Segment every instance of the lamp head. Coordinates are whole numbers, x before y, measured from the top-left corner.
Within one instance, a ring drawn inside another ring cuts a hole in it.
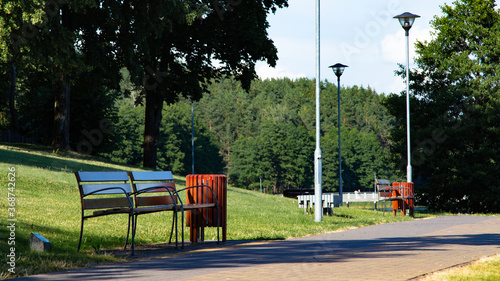
[[[412,26],[416,18],[421,17],[418,15],[407,12],[404,13],[393,17],[398,19],[401,25],[407,33]]]
[[[349,67],[346,65],[344,65],[340,63],[337,63],[337,64],[329,66],[330,69],[331,67],[335,75],[339,78],[343,73],[346,67]]]

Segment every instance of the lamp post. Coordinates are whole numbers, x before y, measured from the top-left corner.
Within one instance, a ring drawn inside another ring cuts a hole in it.
[[[340,205],[343,206],[343,192],[342,175],[341,154],[341,132],[340,111],[340,78],[344,71],[347,66],[340,63],[336,63],[338,64],[332,65],[328,68],[332,68],[332,69],[334,73],[337,77],[338,83],[338,131],[339,153],[339,189],[340,201]]]
[[[406,12],[396,16],[394,18],[398,19],[401,25],[405,31],[406,41],[406,104],[407,126],[407,182],[412,182],[412,177],[411,154],[410,126],[410,111],[409,88],[409,32],[416,18],[420,17],[420,16]]]
[[[191,99],[191,113],[192,121],[191,119],[192,143],[192,174],[194,174],[194,151],[195,153],[194,144],[194,110],[193,101],[191,96],[187,96]]]
[[[321,202],[322,202],[322,154],[320,146],[320,0],[316,0],[316,58],[316,90],[315,88],[316,96],[316,147],[314,157],[314,178],[315,202],[315,222],[321,222],[322,220],[323,210]]]

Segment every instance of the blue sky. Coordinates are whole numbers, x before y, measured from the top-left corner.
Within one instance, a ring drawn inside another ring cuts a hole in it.
[[[394,74],[398,63],[405,64],[406,59],[404,30],[393,16],[406,12],[410,12],[422,16],[415,21],[410,33],[410,67],[412,67],[412,59],[415,55],[413,46],[416,40],[423,41],[431,39],[431,33],[430,21],[437,15],[442,16],[441,6],[445,4],[452,5],[453,0],[351,0],[347,1],[333,0],[322,0],[320,4],[320,49],[320,79],[336,82],[336,78],[328,66],[339,62],[349,66],[341,77],[341,85],[346,86],[360,86],[373,88],[379,93],[399,93],[405,90],[405,85],[402,79]],[[261,79],[287,77],[293,79],[302,77],[315,78],[316,74],[315,47],[316,26],[315,7],[316,0],[290,0],[288,8],[280,9],[274,14],[269,15],[268,20],[271,26],[268,31],[278,50],[279,60],[275,68],[271,68],[264,62],[257,63],[256,70]]]

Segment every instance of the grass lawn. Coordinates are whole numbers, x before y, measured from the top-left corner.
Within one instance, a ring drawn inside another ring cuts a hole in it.
[[[428,275],[421,279],[421,281],[458,281],[462,280],[491,281],[495,281],[500,280],[500,255],[495,255],[497,256],[483,258],[470,264],[466,266],[453,268],[439,272]]]
[[[0,200],[0,208],[3,218],[0,223],[0,248],[3,256],[0,268],[0,279],[91,266],[100,264],[124,261],[125,259],[106,254],[101,254],[103,249],[112,249],[122,247],[125,240],[127,221],[127,215],[118,215],[89,219],[85,224],[84,240],[81,253],[76,252],[80,228],[81,207],[78,190],[73,172],[80,170],[141,170],[137,168],[112,164],[75,154],[54,152],[50,149],[27,145],[19,146],[0,145],[0,184],[3,188]],[[413,219],[408,217],[393,217],[389,214],[383,215],[365,207],[335,208],[332,216],[323,216],[323,223],[314,223],[314,215],[306,215],[298,206],[296,200],[237,188],[228,187],[227,240],[255,240],[286,239],[376,224]],[[140,216],[136,238],[136,244],[165,243],[170,233],[170,212]],[[32,232],[41,234],[52,243],[51,251],[43,253],[31,251],[29,247],[29,237]],[[8,272],[9,266],[5,261],[6,253],[10,253],[11,247],[15,248],[15,275]],[[207,240],[216,240],[216,229],[208,229],[205,234]],[[177,187],[185,186],[185,177],[175,176]],[[11,232],[7,227],[10,222],[7,218],[15,218],[15,230]],[[16,183],[10,191],[16,195],[8,195],[8,188],[10,182]],[[189,241],[188,228],[185,228],[184,238]],[[15,201],[15,206],[8,205]],[[15,174],[8,174],[15,170]],[[10,196],[16,199],[7,199]]]

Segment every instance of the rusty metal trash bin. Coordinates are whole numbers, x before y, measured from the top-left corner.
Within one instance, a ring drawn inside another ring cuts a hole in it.
[[[194,204],[215,203],[219,204],[217,217],[217,209],[213,208],[195,209],[186,211],[186,226],[190,228],[190,240],[192,243],[196,243],[200,241],[204,241],[204,227],[220,227],[222,231],[222,242],[226,242],[227,228],[227,177],[224,175],[202,174],[194,174],[186,176],[186,187],[202,185],[207,185],[211,187],[216,198],[214,199],[210,190],[206,187],[198,187],[187,189],[186,196],[186,204]],[[218,217],[219,222],[216,221]]]

